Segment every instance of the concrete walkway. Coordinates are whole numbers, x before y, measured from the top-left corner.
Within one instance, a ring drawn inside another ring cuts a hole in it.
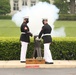
[[[11,60],[9,61],[0,61],[0,68],[76,68],[76,60],[54,60],[54,64],[30,64],[20,63],[20,61],[18,60]]]

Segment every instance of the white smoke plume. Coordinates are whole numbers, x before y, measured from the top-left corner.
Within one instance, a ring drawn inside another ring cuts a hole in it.
[[[43,17],[44,18],[48,19],[48,22],[51,27],[52,27],[52,31],[51,35],[54,37],[59,37],[66,36],[65,32],[64,31],[64,27],[62,27],[58,29],[55,30],[54,28],[54,24],[53,26],[54,22],[58,19],[58,16],[59,10],[55,5],[44,2],[40,2],[38,3],[34,6],[30,7],[23,7],[21,11],[19,11],[15,14],[13,15],[12,20],[13,21],[15,22],[17,26],[21,26],[21,25],[23,21],[24,17],[29,17],[29,21],[28,25],[30,29],[30,30],[33,34],[34,35],[38,35],[40,31],[42,26],[43,26],[42,21]]]

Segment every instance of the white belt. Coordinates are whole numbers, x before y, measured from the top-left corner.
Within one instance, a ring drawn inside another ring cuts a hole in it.
[[[50,35],[52,34],[44,34],[41,36],[45,36]]]
[[[27,34],[25,32],[21,32],[21,34]]]

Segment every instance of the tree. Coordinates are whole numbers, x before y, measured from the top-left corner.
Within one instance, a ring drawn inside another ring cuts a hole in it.
[[[54,4],[60,9],[60,13],[63,14],[69,13],[68,12],[69,8],[68,5],[67,0],[53,0],[55,1]]]
[[[46,2],[50,3],[50,0],[41,0],[39,1]]]
[[[0,15],[7,15],[5,14],[10,13],[10,3],[9,2],[11,1],[7,0],[0,0]]]
[[[75,0],[70,0],[70,11],[73,15],[75,12]]]

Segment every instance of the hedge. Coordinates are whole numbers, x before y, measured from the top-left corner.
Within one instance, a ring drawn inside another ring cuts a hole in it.
[[[50,47],[52,54],[54,60],[76,60],[76,38],[74,37],[69,37],[71,38],[67,37],[65,38],[53,38],[53,42],[50,46]],[[19,60],[20,54],[20,47],[21,47],[20,43],[19,38],[17,38],[13,37],[13,38],[8,37],[6,38],[0,38],[0,60]],[[34,43],[32,39],[31,41],[28,48],[27,54],[27,58],[32,58],[34,47]],[[43,43],[41,43],[42,53],[43,55]]]
[[[59,19],[57,20],[76,20],[76,14],[59,14]],[[0,15],[0,19],[12,19],[12,16],[10,15]]]
[[[76,20],[76,14],[59,14],[59,19],[57,20]]]
[[[0,19],[12,19],[12,16],[8,15],[0,15]]]

